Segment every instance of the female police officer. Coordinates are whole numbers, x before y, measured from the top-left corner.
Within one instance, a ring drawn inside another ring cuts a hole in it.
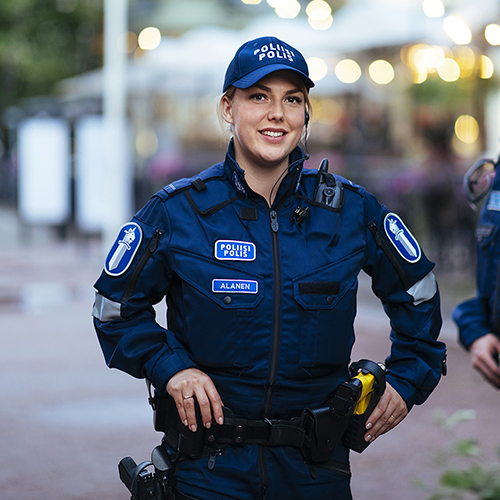
[[[314,201],[318,170],[303,169],[304,154],[298,145],[308,125],[310,110],[308,91],[313,86],[305,60],[296,49],[273,37],[264,37],[245,43],[237,52],[226,73],[220,111],[233,133],[225,160],[191,179],[183,179],[164,188],[122,229],[105,262],[104,271],[96,284],[95,326],[108,365],[150,380],[160,394],[168,392],[186,429],[210,428],[212,447],[190,460],[181,452],[176,475],[177,498],[280,498],[351,499],[348,448],[341,442],[317,463],[301,451],[297,434],[284,432],[294,425],[305,408],[324,408],[340,383],[348,379],[348,366],[354,338],[353,323],[356,312],[357,276],[362,269],[372,277],[373,288],[391,319],[392,351],[387,361],[387,388],[367,422],[365,440],[370,441],[398,425],[413,405],[423,403],[439,380],[445,348],[437,339],[441,323],[438,290],[430,263],[402,221],[362,188],[332,175],[336,202]],[[166,296],[168,331],[156,323],[152,305]],[[217,444],[217,430],[227,425],[229,412],[240,421],[223,445]],[[202,417],[197,421],[194,401],[198,401]]]

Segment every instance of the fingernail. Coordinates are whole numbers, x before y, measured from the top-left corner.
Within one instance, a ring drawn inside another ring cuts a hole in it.
[[[183,423],[187,428],[188,424],[188,420],[186,419],[187,420],[183,420]]]
[[[370,422],[369,421],[366,425],[366,429],[370,429],[372,427],[372,423]]]
[[[367,442],[371,442],[371,437],[372,436],[368,435],[365,437],[365,441]]]
[[[224,421],[223,417],[219,417],[218,422],[221,426],[222,425]]]
[[[190,428],[192,432],[196,432],[197,428],[197,426],[193,424]]]
[[[211,425],[211,424],[210,420],[209,422],[207,422],[204,424],[205,428],[210,429]]]

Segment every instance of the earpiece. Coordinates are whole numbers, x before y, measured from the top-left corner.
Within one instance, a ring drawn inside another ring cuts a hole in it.
[[[306,109],[305,114],[305,118],[304,125],[307,126],[309,122],[309,113]]]

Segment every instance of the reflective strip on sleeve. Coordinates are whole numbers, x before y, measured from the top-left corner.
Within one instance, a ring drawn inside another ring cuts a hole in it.
[[[100,294],[96,292],[94,305],[93,306],[92,316],[101,321],[106,322],[114,320],[121,320],[121,304],[110,300]]]
[[[412,296],[414,300],[413,304],[417,306],[422,303],[433,298],[437,291],[437,285],[434,273],[431,270],[424,278],[413,285],[412,287],[407,290],[407,293]]]

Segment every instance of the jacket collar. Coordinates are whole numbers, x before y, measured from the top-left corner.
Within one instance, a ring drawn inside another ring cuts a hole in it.
[[[276,204],[276,201],[290,192],[296,192],[299,188],[305,157],[303,151],[297,146],[289,156],[289,161],[288,172],[282,179],[279,185],[274,204]],[[224,168],[226,177],[236,190],[246,196],[257,196],[246,183],[244,170],[238,164],[235,159],[234,148],[234,142],[232,138],[229,144],[224,163]]]

